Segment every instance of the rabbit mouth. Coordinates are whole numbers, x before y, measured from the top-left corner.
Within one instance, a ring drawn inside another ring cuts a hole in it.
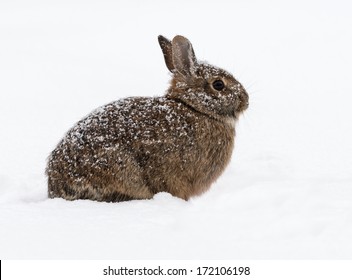
[[[234,119],[238,119],[241,114],[247,109],[249,105],[248,101],[239,101],[237,105],[233,111],[233,115]]]
[[[227,104],[227,106],[223,106],[217,113],[221,116],[226,118],[237,119],[240,114],[249,106],[245,104],[243,104],[239,100],[233,104]]]
[[[236,101],[236,113],[240,113],[244,111],[248,108],[249,104],[249,98],[247,93],[245,92],[239,95],[238,94],[238,99]]]
[[[249,102],[247,101],[242,101],[242,99],[239,103],[239,104],[236,110],[236,113],[241,113],[247,109],[249,105]]]

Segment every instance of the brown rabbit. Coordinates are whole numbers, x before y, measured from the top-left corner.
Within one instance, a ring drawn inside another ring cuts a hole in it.
[[[197,60],[191,44],[185,37],[177,36],[171,41],[159,35],[159,43],[163,52],[166,64],[173,75],[170,86],[164,97],[153,98],[135,97],[119,100],[99,108],[77,123],[66,135],[50,155],[46,171],[48,178],[48,193],[50,198],[60,197],[68,200],[85,199],[113,202],[137,199],[149,199],[159,192],[168,192],[187,201],[190,197],[204,193],[221,174],[230,160],[234,145],[235,130],[234,125],[238,117],[248,106],[248,95],[242,85],[228,72]]]

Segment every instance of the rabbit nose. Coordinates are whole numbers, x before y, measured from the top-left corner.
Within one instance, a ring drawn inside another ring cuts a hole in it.
[[[245,92],[242,92],[239,96],[239,104],[238,109],[239,111],[243,111],[247,109],[249,105],[249,97],[247,93],[247,92],[243,91]]]
[[[247,109],[249,105],[249,104],[248,100],[247,102],[243,102],[243,104],[241,110],[243,111]]]

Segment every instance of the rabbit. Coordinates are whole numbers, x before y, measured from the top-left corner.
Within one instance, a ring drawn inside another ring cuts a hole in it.
[[[53,198],[63,198],[67,200],[86,199],[97,201],[114,202],[142,199],[150,199],[159,192],[167,192],[176,197],[186,200],[204,193],[222,173],[229,162],[234,148],[235,123],[241,113],[247,109],[249,97],[243,86],[228,72],[219,68],[197,60],[192,45],[187,38],[177,35],[171,41],[160,35],[158,39],[166,65],[172,76],[169,88],[163,97],[130,97],[110,103],[95,110],[72,127],[49,156],[46,171],[48,179],[48,197]]]

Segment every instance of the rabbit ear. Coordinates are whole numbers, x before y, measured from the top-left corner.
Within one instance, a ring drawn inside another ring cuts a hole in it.
[[[172,51],[172,46],[171,41],[161,35],[159,35],[158,38],[159,44],[162,50],[164,57],[166,65],[170,72],[173,72],[175,69],[174,64],[173,66]]]
[[[184,76],[193,76],[195,68],[197,62],[193,48],[189,40],[182,36],[178,35],[173,38],[172,43],[173,64],[175,68],[178,72]]]

